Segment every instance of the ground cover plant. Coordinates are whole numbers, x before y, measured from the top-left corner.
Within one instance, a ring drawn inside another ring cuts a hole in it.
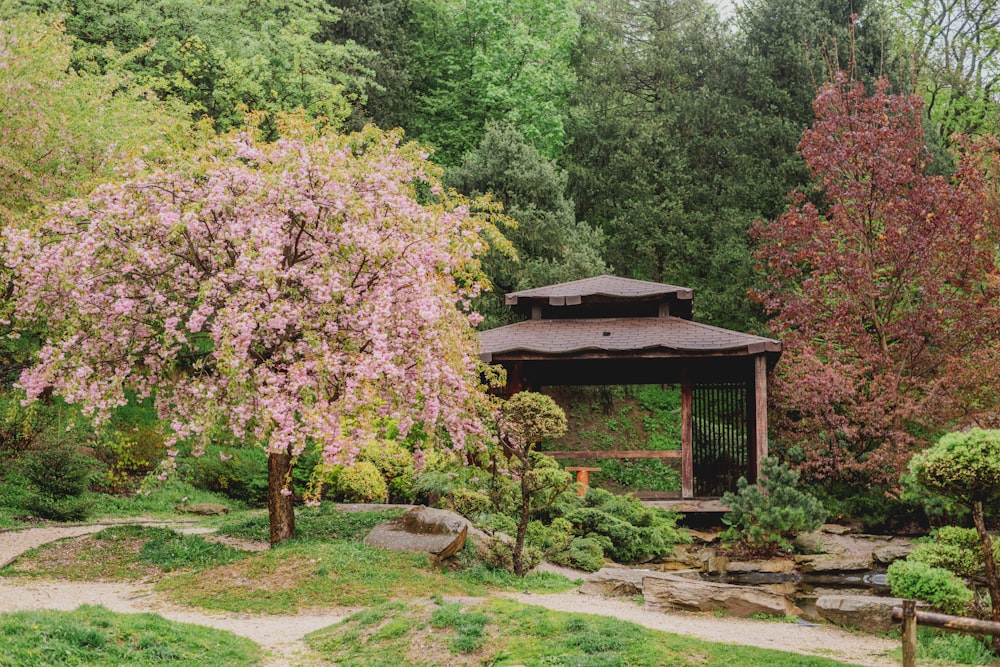
[[[190,624],[170,622],[154,614],[118,614],[99,606],[84,605],[73,611],[50,611],[0,613],[0,665],[16,665],[20,667],[47,667],[51,665],[102,667],[169,665],[180,667],[202,667],[207,664],[229,667],[258,664],[262,656],[259,647],[252,641],[224,631]]]
[[[842,664],[831,660],[760,649],[701,641],[652,630],[612,618],[584,614],[557,612],[508,600],[492,599],[479,604],[465,605],[436,598],[431,601],[400,602],[376,606],[353,615],[341,623],[307,635],[308,644],[329,662],[344,666],[389,667],[405,664],[424,667],[434,665],[549,665],[609,667],[670,665],[676,667],[713,666],[824,667]]]

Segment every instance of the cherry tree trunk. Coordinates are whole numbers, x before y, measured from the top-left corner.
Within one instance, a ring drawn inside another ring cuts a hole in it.
[[[291,493],[283,494],[282,490],[292,491],[291,473],[292,469],[292,455],[286,452],[280,454],[268,453],[268,491],[267,495],[270,531],[270,542],[271,546],[295,536],[295,521],[293,503],[293,497]]]

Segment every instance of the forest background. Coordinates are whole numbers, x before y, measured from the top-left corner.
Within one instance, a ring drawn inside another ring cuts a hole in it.
[[[942,332],[964,330],[963,311],[985,313],[981,298],[997,286],[991,136],[998,130],[995,88],[1000,71],[1000,10],[995,2],[967,0],[746,0],[725,13],[704,0],[216,0],[165,0],[154,2],[7,0],[0,9],[0,221],[5,227],[37,225],[49,206],[116,178],[116,166],[140,156],[146,161],[203,144],[211,134],[239,128],[252,110],[265,140],[280,135],[279,113],[299,109],[330,129],[397,128],[429,149],[446,185],[469,197],[490,193],[514,224],[504,228],[519,257],[492,251],[483,261],[494,290],[476,304],[489,327],[511,321],[501,302],[504,292],[606,273],[691,287],[696,291],[696,319],[712,325],[782,337],[790,343],[775,399],[774,448],[812,480],[875,503],[900,495],[905,456],[881,456],[885,449],[911,451],[958,427],[989,424],[996,412],[997,393],[987,374],[996,355],[996,319],[977,324],[985,333],[948,347],[927,336],[920,348],[932,348],[927,363],[906,365],[914,349],[886,339],[879,360],[844,342],[880,334],[860,315],[855,329],[828,336],[829,312],[816,311],[810,325],[788,317],[785,296],[801,292],[801,278],[775,286],[773,267],[782,242],[762,221],[789,221],[787,210],[808,201],[824,212],[835,204],[821,166],[804,158],[799,143],[816,118],[816,93],[843,70],[840,131],[863,113],[876,139],[898,117],[911,119],[910,135],[890,139],[915,146],[912,178],[940,178],[952,188],[967,183],[961,155],[977,140],[981,239],[993,252],[989,264]],[[37,340],[7,337],[0,354],[4,386],[10,389],[37,350]],[[118,417],[119,440],[102,436],[119,461],[144,447],[141,410]],[[28,415],[11,388],[0,448],[28,449]],[[916,104],[903,112],[883,98],[885,114],[850,96],[854,81],[869,95],[903,95]],[[878,284],[917,283],[885,265],[866,267]],[[877,412],[891,415],[885,428],[866,431],[857,426]],[[908,316],[922,317],[920,298],[911,296],[900,306]],[[851,464],[825,469],[813,463],[834,453]],[[802,354],[802,342],[824,339],[823,354]],[[826,251],[836,254],[850,243],[839,238]],[[948,409],[924,400],[945,393]],[[800,266],[818,266],[816,259],[799,257]]]

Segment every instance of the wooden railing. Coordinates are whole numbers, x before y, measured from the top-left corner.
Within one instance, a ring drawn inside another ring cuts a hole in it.
[[[652,459],[681,461],[681,450],[590,450],[588,451],[550,451],[540,452],[555,459],[572,460],[595,459]],[[636,498],[651,500],[680,499],[681,491],[640,491],[634,493]],[[599,468],[591,468],[586,471],[577,472],[578,483],[589,482],[589,472],[597,471]]]
[[[917,611],[915,600],[903,600],[903,607],[894,607],[893,612],[893,619],[902,622],[903,661],[903,667],[916,667],[917,629],[918,624],[952,631],[965,632],[984,635],[1000,636],[1000,623],[989,621],[930,612]]]

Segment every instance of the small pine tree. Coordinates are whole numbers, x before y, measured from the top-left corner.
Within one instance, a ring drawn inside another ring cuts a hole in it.
[[[728,527],[722,536],[724,542],[735,545],[737,549],[762,557],[771,557],[780,549],[791,550],[789,539],[799,533],[817,529],[827,517],[821,502],[810,494],[797,488],[799,473],[791,470],[771,456],[761,461],[761,479],[759,484],[750,484],[744,476],[737,481],[737,493],[727,492],[722,499],[723,504],[731,508],[722,520]]]

